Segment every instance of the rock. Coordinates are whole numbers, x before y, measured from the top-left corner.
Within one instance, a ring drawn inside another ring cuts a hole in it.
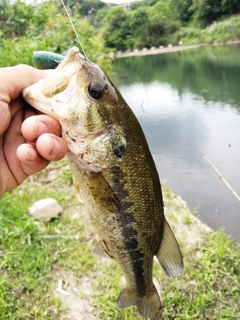
[[[32,215],[36,220],[45,221],[49,221],[58,215],[62,213],[63,209],[58,203],[55,199],[51,198],[46,198],[48,199],[43,199],[36,202],[31,206],[30,206],[28,210],[30,215]]]

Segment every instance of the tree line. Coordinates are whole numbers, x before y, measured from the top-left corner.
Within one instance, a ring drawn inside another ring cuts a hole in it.
[[[108,5],[98,0],[86,0],[79,3],[74,0],[67,0],[68,5],[75,11],[76,10],[83,16],[87,18],[94,27],[102,32],[105,43],[108,48],[113,48],[117,50],[131,50],[135,48],[139,48],[166,45],[170,43],[177,44],[187,41],[191,38],[199,39],[199,35],[201,31],[215,22],[223,20],[233,15],[240,13],[240,0],[146,0],[131,2],[131,11],[125,11],[121,6]],[[228,27],[225,32],[221,31],[222,35],[217,39],[220,41],[230,37]],[[234,34],[234,37],[239,36],[240,34]],[[229,28],[235,28],[235,25]],[[208,40],[204,38],[203,41]],[[239,22],[238,31],[240,26]]]
[[[107,58],[108,51],[117,50],[130,50],[170,44],[205,42],[221,42],[230,39],[240,39],[240,16],[236,15],[240,13],[240,0],[144,0],[131,3],[131,10],[127,11],[119,6],[105,3],[99,0],[64,0],[89,57],[107,69],[110,64]],[[75,35],[60,1],[51,1],[27,3],[22,0],[0,0],[0,43],[1,49],[0,66],[8,63],[13,64],[19,61],[25,63],[30,63],[30,53],[34,50],[49,50],[62,53],[72,45],[78,45]]]

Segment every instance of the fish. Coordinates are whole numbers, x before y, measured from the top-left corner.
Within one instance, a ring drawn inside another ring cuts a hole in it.
[[[181,274],[183,270],[183,257],[178,243],[164,214],[164,207],[160,179],[144,133],[135,115],[118,90],[111,81],[97,65],[82,55],[77,47],[72,47],[57,68],[47,77],[24,89],[23,96],[28,103],[38,110],[58,120],[62,127],[62,136],[68,146],[67,157],[72,174],[74,185],[83,202],[96,237],[95,243],[92,250],[95,254],[115,260],[120,267],[125,279],[125,286],[120,292],[116,305],[120,308],[136,306],[140,315],[144,318],[155,320],[162,319],[163,307],[161,299],[153,282],[153,262],[155,256],[166,274],[171,277],[175,277]]]

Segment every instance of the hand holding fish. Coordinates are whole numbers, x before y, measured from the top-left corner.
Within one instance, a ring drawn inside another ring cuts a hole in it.
[[[30,108],[22,98],[21,93],[24,88],[36,82],[47,75],[46,72],[24,65],[2,68],[0,70],[0,130],[0,195],[18,186],[30,175],[40,171],[46,167],[51,160],[59,160],[66,154],[67,148],[65,141],[59,137],[61,134],[61,127],[58,121],[46,115],[41,115],[32,108]]]

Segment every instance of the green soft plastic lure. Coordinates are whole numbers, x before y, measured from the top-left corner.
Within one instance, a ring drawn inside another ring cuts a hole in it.
[[[56,69],[59,64],[65,57],[62,55],[58,54],[48,51],[35,51],[33,55],[33,65],[37,68],[42,70],[45,69]]]

